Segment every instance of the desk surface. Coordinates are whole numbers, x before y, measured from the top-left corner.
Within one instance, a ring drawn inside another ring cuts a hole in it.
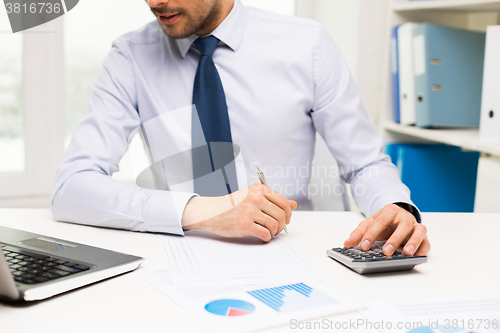
[[[356,301],[368,301],[478,293],[500,292],[498,277],[500,273],[500,250],[497,244],[500,231],[500,214],[456,214],[432,213],[423,214],[423,220],[428,228],[428,235],[432,245],[428,262],[408,272],[361,276],[334,262],[325,253],[326,248],[340,246],[348,235],[363,218],[360,214],[348,212],[295,212],[289,227],[289,234],[283,236],[287,243],[324,278],[324,284],[336,292]],[[12,306],[0,303],[1,332],[44,332],[56,327],[79,332],[97,331],[122,332],[158,331],[173,332],[203,332],[209,330],[185,311],[135,273],[129,273],[34,304],[19,306]],[[49,210],[13,209],[0,209],[0,225],[24,230],[141,256],[146,258],[144,265],[164,262],[163,252],[157,235],[91,227],[53,221]],[[329,317],[333,320],[341,322],[363,318],[358,312]],[[294,331],[288,325],[268,330],[275,332]]]

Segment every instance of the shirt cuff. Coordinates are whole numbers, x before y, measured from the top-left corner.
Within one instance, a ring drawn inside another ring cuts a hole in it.
[[[416,207],[410,204],[402,202],[395,202],[394,204],[404,209],[412,214],[415,218],[418,223],[421,223],[421,217],[420,213]]]
[[[151,195],[144,208],[143,215],[143,219],[146,226],[146,230],[150,232],[157,232],[184,235],[184,232],[182,228],[182,217],[185,207],[190,199],[198,194],[193,193],[177,192],[155,190]]]

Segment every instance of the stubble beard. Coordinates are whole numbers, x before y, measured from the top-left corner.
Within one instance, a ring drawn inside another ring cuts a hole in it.
[[[189,15],[185,11],[181,11],[182,14],[187,16],[187,23],[185,27],[179,33],[175,33],[166,25],[160,23],[165,34],[170,37],[174,39],[181,39],[186,38],[200,31],[204,32],[214,24],[214,22],[217,22],[220,17],[221,13],[221,5],[219,1],[215,0],[213,4],[206,15],[200,10],[196,10],[193,14]],[[157,13],[162,13],[158,11]]]

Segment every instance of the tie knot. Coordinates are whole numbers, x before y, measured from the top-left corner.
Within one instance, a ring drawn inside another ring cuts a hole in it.
[[[205,37],[200,37],[194,41],[194,43],[195,47],[199,50],[202,56],[207,56],[211,57],[213,54],[218,44],[219,40],[219,39],[212,35]]]

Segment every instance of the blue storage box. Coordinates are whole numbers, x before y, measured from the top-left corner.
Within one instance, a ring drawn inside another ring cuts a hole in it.
[[[395,143],[386,146],[386,153],[391,157],[392,161],[398,168],[403,182],[411,190],[411,199],[422,212],[473,212],[478,162],[480,154],[476,152],[463,151],[458,147],[441,144],[403,144]]]

